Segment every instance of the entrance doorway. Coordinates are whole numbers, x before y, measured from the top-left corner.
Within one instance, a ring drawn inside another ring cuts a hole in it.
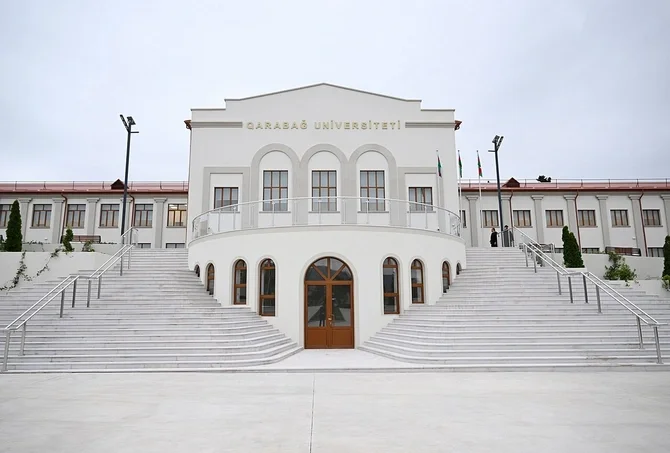
[[[336,258],[329,257],[319,259],[310,265],[305,275],[305,349],[354,348],[354,326],[353,276],[349,267],[342,261]]]

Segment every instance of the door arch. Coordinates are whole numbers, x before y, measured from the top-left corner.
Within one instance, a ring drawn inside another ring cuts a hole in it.
[[[206,289],[209,294],[212,295],[214,294],[215,272],[214,266],[210,263],[207,267],[206,278]]]
[[[326,257],[314,261],[307,269],[304,279],[304,309],[305,349],[354,348],[354,304],[353,289],[354,281],[352,272],[348,265],[338,258]]]
[[[449,289],[451,284],[450,271],[450,266],[448,262],[444,261],[442,264],[442,293],[445,294],[447,293]]]

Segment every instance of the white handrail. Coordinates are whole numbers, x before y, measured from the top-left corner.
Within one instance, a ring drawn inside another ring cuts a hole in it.
[[[344,225],[360,224],[378,226],[395,226],[428,230],[459,237],[461,236],[461,218],[450,210],[430,204],[389,198],[342,196],[325,196],[323,197],[298,197],[249,201],[211,209],[196,216],[191,222],[193,239],[221,232],[281,226]]]

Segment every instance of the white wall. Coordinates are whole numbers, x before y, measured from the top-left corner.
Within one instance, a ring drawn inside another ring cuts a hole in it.
[[[67,254],[61,252],[57,257],[51,258],[49,252],[26,252],[24,262],[27,267],[24,274],[33,279],[29,282],[21,278],[17,288],[38,282],[65,277],[83,270],[92,271],[96,269],[109,259],[109,255],[96,252],[74,252]],[[18,269],[22,252],[1,252],[0,257],[0,287],[11,282]],[[36,277],[36,273],[48,263],[49,269]]]
[[[663,268],[663,258],[649,257],[624,256],[626,262],[630,267],[636,271],[638,280],[653,279],[659,278]],[[610,266],[609,255],[600,253],[602,254],[582,254],[583,260],[588,270],[602,278],[604,274],[606,266]]]
[[[271,258],[277,266],[276,310],[277,316],[265,318],[298,344],[304,345],[304,276],[308,266],[318,258],[330,256],[342,259],[352,270],[354,277],[355,341],[359,346],[396,316],[383,314],[382,294],[382,262],[389,255],[398,260],[402,310],[411,306],[410,266],[413,259],[421,259],[424,264],[425,298],[427,304],[434,304],[441,295],[441,267],[443,260],[449,261],[454,278],[457,262],[465,268],[465,249],[462,241],[446,235],[410,230],[403,228],[378,228],[347,226],[323,226],[285,229],[250,230],[209,236],[192,241],[189,245],[189,269],[199,265],[204,283],[208,263],[214,263],[216,276],[214,297],[225,306],[232,303],[232,286],[233,264],[239,259],[244,259],[248,267],[247,300],[252,309],[257,312],[259,275],[258,266],[264,258]]]

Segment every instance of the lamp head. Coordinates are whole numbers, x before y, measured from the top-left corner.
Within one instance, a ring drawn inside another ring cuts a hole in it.
[[[494,144],[498,144],[497,143],[500,137],[497,134],[493,139],[492,143]]]
[[[132,126],[132,125],[136,125],[136,124],[132,116],[128,116],[127,118],[128,122],[128,124]]]

